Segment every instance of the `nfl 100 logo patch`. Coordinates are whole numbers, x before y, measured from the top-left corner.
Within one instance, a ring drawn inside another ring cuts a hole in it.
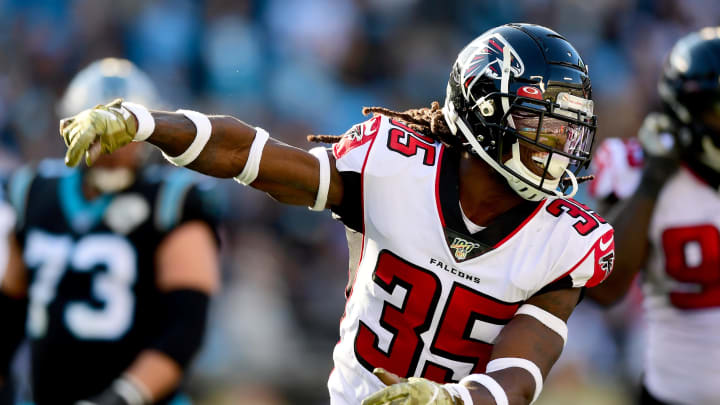
[[[465,260],[469,254],[475,249],[480,248],[480,243],[471,242],[461,238],[456,237],[450,245],[450,249],[454,251],[454,256],[459,260]]]

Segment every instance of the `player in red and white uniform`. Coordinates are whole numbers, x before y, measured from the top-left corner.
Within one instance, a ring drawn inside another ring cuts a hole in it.
[[[345,176],[357,175],[362,183],[362,190],[356,190],[363,205],[350,213],[337,208],[342,218],[360,216],[364,238],[360,245],[350,247],[361,250],[359,263],[353,268],[352,285],[341,327],[341,339],[334,353],[335,367],[328,386],[337,403],[352,404],[384,386],[370,374],[375,367],[382,367],[400,376],[421,376],[440,382],[457,381],[470,374],[484,372],[495,342],[504,325],[511,320],[520,306],[540,292],[596,285],[605,277],[613,258],[611,227],[575,200],[552,197],[536,201],[524,201],[484,226],[469,221],[458,203],[459,167],[462,158],[458,152],[411,129],[400,121],[379,115],[366,122],[355,134],[345,136],[335,147],[336,167]],[[417,145],[412,156],[406,156],[407,145]]]
[[[541,392],[543,381],[565,345],[567,320],[581,296],[582,287],[599,284],[613,268],[613,229],[594,212],[571,198],[577,189],[576,171],[589,163],[595,125],[588,70],[573,47],[561,36],[547,28],[528,24],[511,24],[494,28],[474,40],[461,52],[452,69],[445,105],[400,113],[380,108],[369,109],[378,114],[339,137],[315,137],[322,141],[336,142],[331,155],[322,147],[306,152],[272,140],[264,130],[251,127],[233,118],[182,111],[178,113],[150,112],[134,104],[116,103],[83,112],[60,126],[68,148],[65,162],[75,166],[84,154],[91,162],[100,148],[107,153],[132,140],[147,140],[162,149],[170,161],[217,177],[230,177],[268,193],[281,202],[308,205],[319,211],[329,207],[348,229],[352,265],[347,306],[341,325],[341,339],[334,352],[335,368],[328,382],[332,404],[515,404],[531,404]]]
[[[648,329],[641,404],[720,404],[720,338],[720,193],[720,82],[720,28],[713,27],[688,35],[677,43],[668,57],[659,85],[660,93],[666,108],[664,116],[654,112],[645,121],[639,135],[647,154],[645,167],[637,190],[623,203],[623,207],[614,220],[618,230],[616,244],[618,254],[617,269],[604,285],[588,290],[588,295],[602,304],[611,304],[623,295],[640,269],[646,269],[641,278]],[[680,165],[672,158],[671,154],[679,154]]]

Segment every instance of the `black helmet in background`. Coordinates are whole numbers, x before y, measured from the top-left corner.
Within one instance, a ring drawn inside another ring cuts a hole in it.
[[[720,27],[707,27],[682,38],[675,44],[665,62],[662,74],[658,84],[658,90],[666,111],[674,120],[677,127],[676,136],[682,157],[686,161],[703,176],[709,175],[717,178],[720,174]]]

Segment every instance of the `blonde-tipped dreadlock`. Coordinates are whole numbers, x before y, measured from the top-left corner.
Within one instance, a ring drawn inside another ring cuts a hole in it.
[[[440,105],[437,101],[433,101],[430,108],[427,107],[407,110],[403,112],[399,112],[383,107],[364,107],[362,111],[364,115],[375,114],[380,114],[403,121],[413,130],[442,142],[449,146],[456,145],[460,142],[453,136],[445,121]],[[306,138],[311,142],[330,143],[337,143],[341,138],[341,136],[327,135],[310,135]]]
[[[369,115],[370,113],[383,115],[403,121],[413,130],[437,140],[450,147],[461,145],[461,141],[451,133],[444,118],[441,107],[437,101],[433,101],[430,108],[426,107],[407,110],[403,112],[399,112],[383,107],[364,107],[362,111],[364,115]],[[308,135],[307,138],[309,142],[328,143],[330,144],[339,142],[343,135]],[[594,179],[594,175],[576,177],[578,184]],[[570,182],[569,178],[565,177],[561,180],[564,183]]]

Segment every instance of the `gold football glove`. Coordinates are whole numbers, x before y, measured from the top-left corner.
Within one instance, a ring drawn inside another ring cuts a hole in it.
[[[60,132],[68,148],[65,158],[66,165],[73,167],[77,165],[84,154],[86,162],[89,166],[96,160],[100,153],[110,153],[131,142],[134,138],[137,129],[137,125],[133,116],[121,106],[122,100],[117,99],[106,105],[101,105],[81,112],[73,117],[61,120],[60,125]]]
[[[423,378],[410,377],[387,387],[371,395],[362,401],[362,405],[464,405],[460,397],[455,395],[445,386]],[[385,370],[377,369],[373,372],[383,380],[380,374],[385,373]]]

